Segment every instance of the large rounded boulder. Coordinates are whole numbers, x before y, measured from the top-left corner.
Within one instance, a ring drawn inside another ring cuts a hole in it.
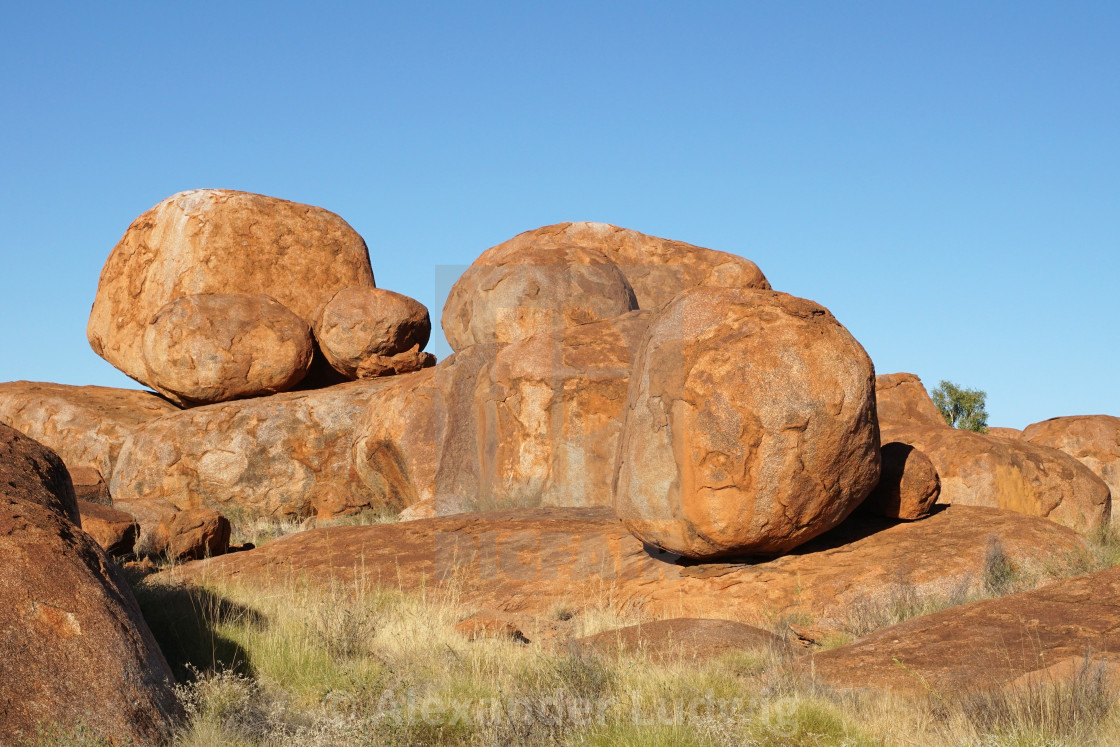
[[[879,481],[880,447],[876,420],[873,364],[862,347],[828,310],[811,301],[773,292],[700,287],[683,293],[654,319],[646,335],[631,378],[615,478],[615,509],[628,528],[645,543],[692,558],[787,551],[841,523],[866,497]]]
[[[200,294],[180,297],[163,306],[152,319],[144,334],[143,357],[147,372],[146,383],[169,398],[185,404],[206,404],[290,390],[304,378],[311,364],[314,348],[309,325],[269,295],[257,294]]]
[[[1057,449],[1075,458],[1091,470],[1108,485],[1113,499],[1120,500],[1120,418],[1106,415],[1059,417],[1033,424],[1024,429],[1021,438],[1031,443]],[[1112,522],[1118,522],[1117,512],[1113,512]]]
[[[1090,531],[1110,521],[1111,501],[1108,486],[1088,468],[1069,455],[1057,450],[1024,440],[1014,440],[941,426],[911,426],[883,429],[883,439],[911,445],[925,453],[933,463],[942,484],[938,503],[990,507],[1048,518],[1080,531]]]
[[[485,253],[468,268],[452,288],[444,307],[441,321],[448,342],[455,352],[480,343],[512,343],[555,330],[613,318],[638,308],[632,287],[619,268],[598,251],[573,245],[559,245],[510,253]]]
[[[416,300],[395,292],[379,288],[358,287],[342,289],[330,299],[316,317],[314,325],[316,338],[324,355],[334,370],[351,379],[358,378],[358,370],[362,363],[375,356],[390,358],[406,352],[416,346],[418,354],[430,340],[431,324],[427,308]]]
[[[500,264],[507,258],[532,250],[548,250],[563,246],[577,246],[599,252],[620,269],[633,288],[639,307],[644,310],[656,311],[664,307],[681,291],[699,286],[770,289],[770,284],[755,263],[737,255],[649,235],[605,223],[591,222],[570,222],[546,226],[526,232],[488,250],[480,258],[479,263]]]
[[[87,337],[95,352],[132,378],[145,383],[147,369],[143,357],[144,332],[154,314],[178,297],[202,294],[267,294],[309,323],[314,311],[344,287],[375,286],[366,243],[342,218],[324,209],[275,198],[231,190],[199,189],[172,195],[136,219],[110,254],[102,270],[87,329]]]

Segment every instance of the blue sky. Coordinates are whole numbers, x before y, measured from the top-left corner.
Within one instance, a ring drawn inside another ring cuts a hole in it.
[[[866,347],[880,372],[913,371],[931,386],[943,378],[987,390],[991,424],[1017,426],[1061,414],[1120,413],[1120,322],[1115,302],[1120,256],[1120,3],[489,3],[196,3],[182,4],[5,3],[0,45],[0,378],[135,386],[89,350],[84,331],[101,264],[133,218],[169,194],[198,186],[243,189],[323,206],[343,216],[367,239],[378,285],[415,296],[438,316],[449,266],[468,265],[482,250],[526,229],[566,220],[597,220],[745,255],[758,263],[776,288],[826,304]],[[429,349],[449,352],[440,338]]]

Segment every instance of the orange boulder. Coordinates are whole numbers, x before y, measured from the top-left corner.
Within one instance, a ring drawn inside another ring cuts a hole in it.
[[[918,376],[908,373],[878,374],[875,384],[877,405],[877,412],[880,428],[910,425],[919,425],[949,427],[926,390]]]
[[[1031,443],[1057,449],[1075,458],[1099,476],[1108,486],[1114,500],[1120,500],[1120,418],[1104,415],[1076,416],[1055,418],[1030,425],[1022,432],[1022,438]],[[1113,522],[1117,522],[1118,518],[1114,513]]]

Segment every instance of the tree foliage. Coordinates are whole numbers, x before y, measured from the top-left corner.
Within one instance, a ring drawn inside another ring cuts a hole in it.
[[[988,414],[985,408],[986,395],[984,391],[959,387],[950,381],[942,380],[932,394],[933,400],[947,423],[952,427],[982,433],[987,433]]]

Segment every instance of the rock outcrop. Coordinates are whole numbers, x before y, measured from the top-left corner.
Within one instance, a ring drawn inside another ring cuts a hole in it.
[[[144,332],[152,318],[165,304],[184,296],[203,294],[267,294],[310,324],[315,311],[344,287],[374,287],[374,279],[365,242],[343,219],[323,209],[265,196],[228,190],[200,189],[172,195],[135,220],[111,253],[102,271],[87,329],[88,340],[96,353],[136,380],[145,382],[146,368],[143,357]]]
[[[1106,415],[1076,416],[1054,418],[1030,425],[1022,432],[1022,438],[1031,443],[1057,449],[1075,458],[1091,470],[1108,485],[1113,500],[1120,501],[1120,418]],[[1114,512],[1112,519],[1113,523],[1120,521],[1120,512]]]
[[[860,514],[788,554],[766,562],[697,563],[649,550],[606,508],[537,508],[452,516],[385,525],[323,527],[274,540],[255,549],[186,565],[165,575],[169,579],[220,579],[236,575],[241,581],[265,585],[282,584],[293,576],[318,584],[362,582],[406,590],[453,588],[464,606],[503,612],[545,615],[560,605],[579,610],[603,598],[651,617],[717,617],[760,625],[780,614],[844,617],[855,604],[890,598],[900,584],[928,594],[979,587],[991,538],[997,538],[1011,563],[1046,562],[1086,548],[1079,534],[1048,520],[992,509],[958,506],[940,509],[923,521],[902,523]]]
[[[988,427],[987,432],[988,435],[1015,440],[1019,440],[1023,438],[1023,431],[1014,428],[1002,427]]]
[[[85,466],[79,467],[68,467],[74,489],[75,496],[78,500],[108,506],[113,505],[107,483],[97,468]]]
[[[939,477],[929,457],[909,444],[893,442],[882,445],[882,469],[879,483],[861,506],[861,510],[868,510],[889,518],[915,520],[928,516],[940,493],[941,487]]]
[[[875,382],[878,421],[881,429],[899,426],[917,425],[949,427],[926,390],[918,376],[908,373],[878,374]]]
[[[164,514],[206,507],[230,516],[287,518],[317,515],[325,517],[383,506],[370,504],[370,496],[354,469],[351,455],[355,424],[364,416],[370,396],[395,378],[349,383],[320,390],[297,392],[198,407],[154,420],[135,430],[123,445],[110,486],[115,507],[133,514],[145,529],[153,527]]]
[[[110,556],[122,557],[132,555],[140,533],[140,526],[131,515],[102,504],[79,500],[78,505],[83,531],[90,535],[101,548]]]
[[[622,271],[633,289],[640,310],[656,311],[664,307],[680,292],[699,286],[770,290],[770,284],[754,262],[737,255],[643,234],[636,231],[602,223],[586,222],[571,222],[552,225],[525,232],[486,251],[475,264],[502,264],[507,258],[529,251],[554,250],[560,247],[577,246],[599,252]]]
[[[435,356],[430,353],[421,351],[417,345],[410,350],[390,356],[374,355],[365,358],[357,367],[356,374],[358,379],[368,379],[412,373],[434,366],[437,362]]]
[[[863,348],[828,311],[814,302],[775,292],[700,287],[683,293],[653,319],[634,367],[617,466],[616,512],[630,530],[648,544],[693,558],[787,551],[841,523],[866,497],[879,481],[880,444],[876,421],[873,365]]]
[[[848,645],[820,653],[803,663],[803,669],[832,687],[877,690],[920,695],[932,692],[945,696],[961,695],[970,691],[999,689],[1024,675],[1087,653],[1120,654],[1120,633],[1115,612],[1120,604],[1120,567],[1099,572],[1066,580],[1032,591],[960,606],[885,628]]]
[[[270,296],[259,294],[198,294],[178,297],[161,307],[144,330],[142,352],[146,373],[140,380],[172,400],[185,405],[205,404],[288,391],[301,381],[309,370],[314,349],[310,328],[306,322]]]
[[[372,357],[391,357],[406,352],[415,347],[419,353],[429,341],[431,324],[427,308],[417,301],[401,294],[386,290],[368,287],[340,289],[324,306],[314,322],[316,338],[326,359],[335,370],[350,379],[358,378],[358,370],[362,363]]]
[[[0,489],[25,501],[32,502],[45,507],[80,527],[81,521],[71,479],[63,462],[53,451],[15,429],[0,424]]]
[[[170,670],[144,621],[130,589],[92,538],[77,528],[59,508],[74,501],[68,478],[57,456],[47,463],[4,448],[0,456],[0,625],[0,743],[40,743],[43,731],[63,738],[80,728],[87,740],[145,744],[161,742],[168,738],[177,707]],[[12,445],[7,428],[0,427],[6,446]]]
[[[224,555],[229,549],[232,527],[227,518],[212,510],[201,508],[165,515],[148,538],[147,552],[177,562],[182,562]]]
[[[142,424],[164,415],[180,411],[173,404],[150,392],[93,386],[71,386],[48,383],[17,381],[0,384],[0,422],[23,432],[56,452],[70,469],[94,466],[105,480],[111,478],[117,457],[127,436]]]
[[[444,307],[441,322],[449,345],[457,352],[480,343],[510,343],[559,329],[617,317],[638,308],[633,290],[620,269],[598,251],[573,245],[560,245],[506,252],[487,251],[469,267],[453,286]]]
[[[947,427],[913,426],[883,430],[884,440],[910,444],[925,453],[933,463],[941,482],[940,504],[987,506],[1051,519],[1081,531],[1089,531],[1109,521],[1111,501],[1108,486],[1090,470],[1075,459],[1057,450],[1024,441],[1010,440]]]
[[[422,373],[401,377],[398,383],[371,396],[367,413],[357,437],[355,462],[360,475],[378,501],[407,506],[428,503],[432,515],[515,506],[609,506],[610,486],[633,358],[650,316],[644,312],[633,312],[614,319],[543,333],[510,345],[474,345]]]

